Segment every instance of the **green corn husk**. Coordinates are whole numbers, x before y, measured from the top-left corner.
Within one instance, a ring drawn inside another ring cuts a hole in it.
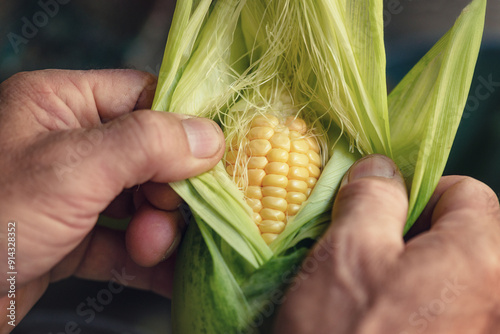
[[[175,333],[251,333],[265,330],[265,324],[277,308],[286,288],[308,250],[329,224],[332,202],[344,173],[360,156],[379,152],[393,158],[401,169],[408,185],[410,202],[405,234],[423,210],[443,172],[466,101],[483,31],[486,0],[474,0],[463,12],[452,29],[433,47],[388,96],[386,90],[382,0],[180,0],[177,5],[166,48],[153,109],[211,118],[219,122],[228,136],[237,130],[234,120],[251,115],[237,115],[238,105],[256,106],[270,101],[270,97],[262,92],[285,87],[304,115],[319,122],[325,130],[329,159],[310,197],[282,234],[268,247],[255,227],[243,197],[220,163],[210,172],[172,185],[188,204],[193,214],[177,258],[173,300],[173,325]]]

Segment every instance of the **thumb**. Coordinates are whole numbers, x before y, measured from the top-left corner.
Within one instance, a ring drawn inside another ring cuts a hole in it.
[[[350,333],[360,325],[356,323],[356,314],[361,314],[366,311],[366,306],[371,300],[365,285],[379,282],[386,272],[381,268],[381,264],[389,265],[388,260],[403,247],[402,233],[408,204],[404,182],[396,166],[389,158],[379,155],[370,155],[356,162],[346,174],[335,200],[332,212],[332,221],[330,227],[314,247],[304,262],[301,269],[294,282],[289,288],[285,301],[278,315],[275,333],[311,333],[315,332],[330,333],[334,327],[337,333]],[[321,316],[320,323],[314,320]]]
[[[345,254],[356,263],[349,263],[353,265],[380,264],[380,260],[392,256],[397,256],[404,248],[403,229],[407,214],[408,202],[404,181],[396,165],[387,157],[380,155],[371,155],[361,159],[353,165],[345,176],[340,189],[336,197],[332,212],[332,224],[322,241],[330,242],[334,241],[335,248],[341,248],[339,254]]]
[[[91,188],[94,193],[98,192],[110,201],[124,189],[149,181],[164,183],[177,181],[197,175],[210,169],[221,159],[225,146],[222,131],[216,123],[209,119],[195,118],[177,114],[147,110],[141,110],[126,115],[97,128],[73,131],[65,138],[59,139],[55,150],[58,159],[52,165],[58,179],[73,189]]]

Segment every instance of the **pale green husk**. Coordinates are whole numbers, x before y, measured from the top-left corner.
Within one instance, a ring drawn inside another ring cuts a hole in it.
[[[212,118],[221,124],[229,138],[238,130],[238,119],[252,117],[252,110],[263,110],[271,97],[266,92],[285,88],[304,117],[320,123],[325,132],[329,160],[311,196],[296,217],[289,222],[284,232],[269,247],[265,244],[251,218],[242,194],[236,187],[220,163],[211,172],[171,185],[190,206],[193,216],[177,258],[173,303],[174,333],[228,333],[265,331],[266,321],[279,305],[279,299],[308,249],[329,223],[332,202],[342,177],[355,160],[366,154],[379,153],[392,157],[401,169],[408,184],[410,202],[406,232],[412,225],[429,199],[443,171],[466,102],[483,30],[486,0],[474,0],[463,12],[452,29],[441,39],[388,96],[386,90],[385,68],[386,64],[383,34],[383,0],[180,0],[177,5],[165,52],[153,109]],[[237,110],[244,110],[244,114],[236,115]]]

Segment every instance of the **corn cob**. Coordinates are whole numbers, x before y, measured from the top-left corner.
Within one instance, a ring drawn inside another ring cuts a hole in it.
[[[339,0],[184,0],[177,3],[159,78],[153,109],[211,118],[219,123],[225,132],[228,150],[225,164],[219,164],[211,171],[185,181],[171,183],[172,188],[188,203],[193,214],[177,256],[173,293],[173,333],[249,333],[268,332],[269,318],[276,309],[276,292],[285,291],[294,269],[298,268],[314,241],[319,239],[328,225],[334,196],[348,168],[363,155],[377,153],[392,156],[403,171],[409,189],[409,205],[405,234],[423,210],[442,174],[466,102],[483,30],[486,0],[473,0],[454,26],[423,58],[387,96],[387,89],[382,0],[348,2]],[[291,151],[293,139],[315,140],[320,148],[321,176],[309,198],[310,186],[304,194],[308,198],[296,216],[290,214],[288,201],[285,209],[268,219],[264,210],[270,197],[286,200],[289,196],[290,155],[295,152],[287,152],[288,173],[282,164],[285,159],[270,161],[273,157],[273,136],[280,131],[287,134]],[[285,176],[287,181],[286,187],[264,186],[267,175]],[[280,234],[261,231],[267,219],[279,230],[286,226]],[[304,134],[289,128],[290,123],[301,123],[302,118],[307,128]],[[265,155],[257,156],[257,148],[269,149]],[[256,126],[262,119],[273,126]],[[256,175],[258,185],[248,185]],[[291,94],[284,99],[279,93],[284,91]],[[252,203],[257,209],[252,220]],[[241,191],[231,184],[230,175]]]
[[[281,114],[273,115],[272,113],[258,114],[251,120],[242,145],[236,143],[230,146],[225,158],[225,167],[227,172],[232,178],[245,195],[246,202],[253,211],[253,220],[257,225],[265,242],[269,245],[283,231],[288,221],[296,215],[311,193],[321,173],[322,163],[321,153],[317,135],[311,130],[303,119],[293,115],[299,111],[291,105],[291,100],[281,96],[285,103],[279,103],[279,107],[272,110],[281,109],[285,115]]]

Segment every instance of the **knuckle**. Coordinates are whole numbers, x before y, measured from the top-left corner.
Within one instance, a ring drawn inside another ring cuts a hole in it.
[[[388,182],[388,180],[384,180],[371,178],[363,178],[351,182],[345,185],[340,189],[336,199],[336,202],[340,205],[347,202],[354,203],[363,203],[368,202],[380,205],[384,207],[392,205],[397,205],[401,206],[401,203],[406,203],[407,207],[407,196],[396,186],[395,182]]]
[[[29,98],[37,100],[46,95],[53,93],[52,86],[54,86],[55,78],[60,78],[62,73],[69,72],[62,70],[39,70],[37,71],[30,71],[20,72],[15,74],[0,84],[0,100],[9,99],[15,103],[20,101],[24,101]]]
[[[457,184],[456,187],[457,187],[456,191],[465,193],[470,195],[472,201],[481,203],[485,210],[488,215],[493,217],[500,222],[500,206],[497,194],[487,185],[482,182],[471,177],[464,176]]]
[[[142,110],[132,113],[128,118],[130,123],[129,127],[131,144],[136,150],[145,154],[148,161],[157,160],[166,154],[170,154],[176,152],[179,145],[179,138],[183,138],[179,134],[178,128],[173,121],[165,125],[165,118],[157,112],[149,110]]]
[[[151,112],[145,111],[130,114],[130,117],[127,117],[128,123],[128,131],[130,131],[130,139],[132,142],[132,147],[141,152],[154,152],[158,150],[157,143],[161,142],[161,132],[158,127]]]
[[[457,184],[458,187],[464,188],[464,190],[475,189],[479,190],[480,192],[488,197],[492,197],[495,198],[497,197],[493,190],[487,185],[484,183],[471,177],[467,176],[462,176],[460,181]]]
[[[0,97],[2,100],[7,96],[12,95],[9,93],[15,92],[20,85],[28,81],[30,81],[33,76],[33,72],[19,72],[4,81],[0,84]]]

